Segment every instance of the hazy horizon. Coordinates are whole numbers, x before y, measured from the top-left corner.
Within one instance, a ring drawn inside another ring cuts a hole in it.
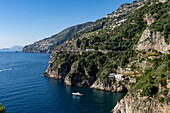
[[[117,9],[121,4],[126,3],[130,3],[135,0],[125,0],[121,1],[117,0],[107,0],[107,2],[104,0],[80,0],[82,1],[76,0],[47,0],[49,1],[43,0],[28,0],[30,1],[22,0],[0,0],[0,16],[1,14],[0,23],[0,48],[9,48],[15,45],[24,46],[30,44],[34,42],[51,36],[61,31],[66,28],[70,27],[74,25],[80,24],[91,21],[95,21],[103,17]]]

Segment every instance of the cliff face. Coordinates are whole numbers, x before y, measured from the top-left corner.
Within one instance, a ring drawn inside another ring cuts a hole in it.
[[[53,67],[52,65],[54,64],[50,64],[45,73],[43,74],[46,76],[48,76],[54,78],[60,79],[64,79],[67,74],[69,71],[68,65],[64,63],[60,64],[55,66],[57,67]],[[56,70],[53,69],[56,68]]]
[[[83,65],[83,68],[79,62],[74,62],[71,67],[71,69],[69,73],[67,75],[65,79],[65,83],[68,85],[72,85],[83,86],[90,86],[96,79],[96,77],[92,75],[91,75],[87,72],[85,67]]]
[[[127,94],[121,101],[117,103],[117,104],[112,111],[114,113],[169,113],[170,109],[170,105],[167,103],[160,103],[159,101],[154,99],[150,97],[141,97],[139,96],[140,94],[133,95],[129,94]],[[169,94],[168,96],[170,96]]]
[[[86,70],[85,67],[81,68],[80,64],[76,62],[72,64],[70,68],[70,65],[63,63],[58,65],[53,67],[51,63],[44,74],[46,76],[59,79],[64,79],[64,82],[68,85],[85,86],[90,86],[90,88],[98,89],[107,91],[116,92],[127,92],[130,87],[130,83],[131,84],[133,80],[125,80],[121,81],[111,80],[99,80],[101,79],[96,80],[96,76],[90,75],[89,74]],[[53,71],[54,67],[57,67],[55,71],[54,70]]]
[[[170,109],[170,89],[169,91],[170,85],[170,79],[169,81],[170,74],[169,61],[170,55],[166,54],[166,56],[161,58],[161,57],[157,59],[157,64],[156,61],[152,67],[153,68],[149,68],[150,71],[148,72],[146,71],[144,75],[136,79],[137,80],[135,84],[131,85],[131,87],[125,97],[119,101],[112,111],[114,113],[169,113]]]
[[[89,26],[92,25],[92,22],[88,22],[88,23],[81,24],[79,25],[73,26],[64,30],[57,34],[50,37],[36,42],[30,45],[25,46],[22,51],[23,52],[29,52],[44,53],[51,53],[53,49],[57,46],[62,44],[71,36],[75,33],[76,33]]]
[[[170,45],[168,45],[165,41],[164,35],[163,37],[160,32],[155,32],[151,30],[148,28],[145,30],[144,31],[139,41],[137,46],[137,50],[142,51],[140,50],[145,50],[154,49],[158,51],[163,53],[167,53],[168,51],[169,49],[170,51]]]
[[[87,72],[85,67],[81,65],[78,61],[71,63],[72,62],[67,62],[55,63],[55,61],[52,57],[52,59],[49,63],[49,66],[44,74],[46,76],[48,76],[54,78],[60,79],[64,79],[65,83],[68,85],[86,86],[88,86],[92,85],[92,83],[96,80],[95,76],[91,75]],[[68,53],[67,55],[69,55]],[[70,60],[72,60],[71,58]]]
[[[99,79],[100,80],[97,80],[93,83],[94,84],[89,87],[92,88],[102,90],[114,92],[127,92],[129,87],[130,87],[130,83],[125,82],[121,83],[118,82],[120,81],[115,82],[114,80],[114,82],[110,81],[104,82],[103,81]]]
[[[159,85],[159,90],[158,95],[154,97],[146,96],[141,96],[142,89],[141,91],[140,89],[134,92],[128,92],[124,98],[119,101],[112,111],[114,113],[169,113],[170,109],[170,104],[169,99],[170,95],[170,91],[168,89],[166,93],[161,93],[165,91],[165,88],[169,88],[170,82],[167,81],[167,85],[163,88],[163,86]]]

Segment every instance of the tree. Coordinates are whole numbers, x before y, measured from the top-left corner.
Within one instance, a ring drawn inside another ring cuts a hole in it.
[[[6,110],[5,106],[4,108],[0,102],[0,113],[5,113]]]

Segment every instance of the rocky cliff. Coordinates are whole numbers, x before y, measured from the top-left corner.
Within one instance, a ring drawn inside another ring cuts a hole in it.
[[[169,99],[170,95],[170,90],[168,90],[170,83],[168,80],[166,83],[167,85],[163,87],[164,86],[159,85],[159,90],[157,95],[153,96],[141,96],[142,89],[139,89],[136,91],[135,92],[129,91],[124,98],[119,101],[112,111],[114,113],[169,113],[170,109],[170,103]]]
[[[170,75],[169,61],[170,55],[168,54],[167,53],[164,57],[165,53],[163,56],[152,61],[156,61],[150,69],[149,67],[149,71],[146,70],[145,74],[142,76],[136,79],[137,80],[136,83],[131,85],[131,87],[125,97],[119,101],[112,111],[114,113],[169,113],[170,109],[170,89],[169,91],[170,85],[170,79],[169,81]]]
[[[103,81],[99,79],[97,80],[93,83],[94,84],[89,87],[92,88],[102,90],[113,92],[127,92],[129,87],[130,87],[130,83],[127,83],[130,81],[125,82],[127,81],[120,81],[122,82],[118,81],[113,81],[115,82],[111,81],[103,82]]]
[[[93,22],[88,22],[86,23],[74,26],[71,27],[64,30],[59,33],[48,38],[46,38],[42,40],[36,42],[30,45],[25,46],[22,51],[23,52],[29,52],[44,53],[51,53],[54,48],[59,45],[63,44],[69,37],[85,28],[93,24]]]
[[[139,96],[140,94],[133,95],[129,94],[127,94],[121,101],[117,103],[117,104],[112,111],[114,113],[169,113],[170,109],[170,104],[165,102],[166,103],[162,103],[158,100],[155,100],[154,98],[146,96],[145,97],[141,97]],[[167,96],[170,96],[170,92]]]
[[[146,31],[145,29],[139,41],[137,46],[137,50],[141,50],[139,51],[144,50],[154,49],[156,50],[163,53],[167,53],[170,49],[170,45],[168,45],[165,41],[164,35],[163,37],[161,34],[161,32],[156,32],[152,30],[151,30],[148,28],[146,28]]]
[[[92,61],[88,61],[88,57],[87,57],[87,61],[81,61],[76,58],[79,58],[77,57],[86,59],[84,56],[89,55],[97,55],[97,54],[101,55],[105,55],[105,54],[97,52],[86,52],[79,54],[81,53],[76,53],[62,52],[62,51],[51,55],[52,60],[50,61],[49,62],[49,66],[44,74],[46,76],[59,79],[64,79],[64,82],[68,85],[85,86],[89,86],[92,88],[97,89],[114,92],[127,92],[130,87],[131,82],[132,84],[136,80],[132,80],[135,78],[130,78],[128,77],[122,80],[110,79],[106,75],[107,79],[103,78],[97,78],[96,74],[98,73],[100,75],[98,76],[101,76],[106,73],[108,73],[111,71],[107,69],[105,70],[101,73],[99,73],[98,72],[99,68],[96,67],[99,67],[94,65]]]

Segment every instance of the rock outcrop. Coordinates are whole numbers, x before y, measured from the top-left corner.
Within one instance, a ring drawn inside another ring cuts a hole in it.
[[[145,29],[139,41],[137,46],[137,50],[142,51],[140,50],[145,50],[154,49],[158,51],[158,52],[167,53],[168,51],[169,49],[170,51],[170,45],[168,45],[165,41],[164,36],[162,36],[160,32],[155,32],[151,30],[148,28],[146,28],[146,31]]]
[[[131,85],[127,83],[125,84],[126,83],[121,84],[117,82],[116,84],[115,81],[113,82],[110,81],[104,82],[101,80],[100,79],[96,80],[93,84],[93,85],[90,86],[90,88],[102,90],[114,92],[127,92],[128,91],[127,87],[128,89],[127,85],[129,85],[129,86]]]
[[[53,64],[51,63],[44,74],[46,76],[48,76],[54,78],[60,79],[64,79],[69,71],[69,68],[67,64],[65,63],[60,64],[58,65],[54,65],[57,67],[53,67]],[[56,69],[56,70],[53,69],[57,68]]]
[[[139,93],[134,95],[132,95],[128,93],[124,98],[119,101],[112,111],[114,113],[169,113],[170,109],[170,107],[169,103],[161,103],[157,100],[156,100],[151,97],[145,96],[146,97],[142,97],[138,96],[140,95]]]
[[[149,26],[156,21],[155,20],[151,15],[152,14],[145,14],[146,18],[145,19],[147,22],[148,27]]]
[[[49,65],[45,73],[43,74],[46,76],[59,79],[64,79],[65,83],[68,85],[85,86],[89,86],[93,84],[96,79],[96,77],[92,75],[91,75],[87,72],[85,67],[81,67],[81,65],[77,61],[72,64],[68,63],[54,64],[55,60],[52,59],[49,63]]]
[[[131,80],[124,81],[122,82],[123,81],[118,82],[120,81],[110,80],[106,81],[98,79],[99,80],[96,80],[96,76],[92,76],[88,74],[85,70],[85,69],[82,70],[80,66],[81,65],[76,62],[72,64],[71,68],[71,70],[69,65],[63,63],[63,64],[58,65],[56,70],[54,71],[51,63],[44,74],[46,76],[58,79],[64,79],[64,82],[68,85],[85,86],[90,86],[90,88],[102,90],[113,92],[127,92],[130,87],[131,82],[130,82]]]

